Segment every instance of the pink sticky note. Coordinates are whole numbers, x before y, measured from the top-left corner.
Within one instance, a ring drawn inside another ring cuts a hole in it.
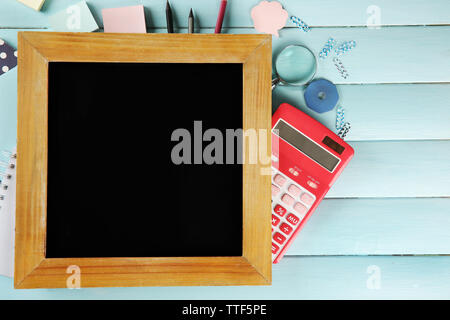
[[[288,12],[282,8],[282,6],[279,2],[275,1],[270,2],[268,1],[261,1],[259,4],[252,8],[251,12],[251,16],[253,20],[255,29],[260,32],[262,32],[279,36],[278,30],[284,27],[288,18]]]
[[[138,5],[136,6],[132,6],[117,8],[102,9],[103,22],[104,26],[104,33],[146,33],[146,27],[144,9],[143,5]]]

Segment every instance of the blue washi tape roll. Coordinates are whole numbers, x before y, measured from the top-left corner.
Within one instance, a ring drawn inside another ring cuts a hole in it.
[[[304,93],[305,102],[309,108],[319,113],[327,112],[333,109],[336,105],[339,99],[339,95],[336,86],[332,82],[325,79],[319,79],[311,82],[306,89]]]

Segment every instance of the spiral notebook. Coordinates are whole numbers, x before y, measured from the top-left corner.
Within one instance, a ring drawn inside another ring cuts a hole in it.
[[[11,151],[0,151],[0,275],[11,277],[13,277],[14,269],[14,250],[15,228],[15,205],[16,201],[15,197],[16,189],[16,150]]]

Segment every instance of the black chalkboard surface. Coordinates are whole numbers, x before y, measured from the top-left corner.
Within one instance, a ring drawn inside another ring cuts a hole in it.
[[[242,256],[242,164],[172,164],[171,151],[178,141],[170,141],[173,131],[182,127],[190,132],[194,143],[194,121],[201,121],[203,133],[212,127],[221,130],[242,128],[242,64],[219,64],[87,63],[51,62],[49,68],[47,229],[46,258],[101,257]],[[203,148],[211,142],[203,142]]]

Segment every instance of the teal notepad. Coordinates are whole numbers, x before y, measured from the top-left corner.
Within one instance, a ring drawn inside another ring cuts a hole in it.
[[[98,26],[92,14],[85,1],[82,1],[73,5],[72,5],[50,17],[50,24],[53,31],[66,32],[91,32],[97,30]]]

